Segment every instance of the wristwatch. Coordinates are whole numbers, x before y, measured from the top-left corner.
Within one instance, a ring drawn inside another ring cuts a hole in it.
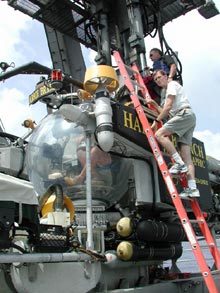
[[[168,77],[169,78],[173,78],[170,74]]]
[[[161,122],[156,119],[153,120],[156,121],[157,123]]]

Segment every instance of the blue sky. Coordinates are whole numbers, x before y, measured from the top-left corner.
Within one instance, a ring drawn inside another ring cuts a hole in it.
[[[219,32],[220,24],[220,15],[207,20],[202,17],[197,11],[193,11],[167,24],[164,28],[164,32],[167,42],[174,51],[178,51],[178,54],[183,66],[183,78],[186,91],[197,116],[197,126],[194,136],[204,142],[207,154],[212,156],[220,160],[220,124],[218,120],[220,104],[220,36]],[[46,66],[51,67],[50,56],[44,31],[42,24],[19,12],[14,10],[7,5],[7,0],[0,2],[0,36],[1,40],[0,51],[0,62],[4,61],[8,63],[14,62],[16,66],[19,66],[34,61],[38,62]],[[22,135],[27,132],[21,125],[24,119],[30,118],[34,119],[37,123],[45,116],[46,112],[45,106],[40,103],[35,104],[31,106],[28,105],[28,96],[35,88],[36,81],[39,81],[39,76],[21,75],[10,79],[0,83],[0,117],[5,125],[5,130],[16,135]],[[160,47],[157,39],[146,38],[147,57],[151,47]],[[87,57],[86,64],[91,64],[94,57],[94,53],[85,49]],[[220,10],[220,0],[215,0],[216,5]],[[151,65],[149,58],[148,65]]]

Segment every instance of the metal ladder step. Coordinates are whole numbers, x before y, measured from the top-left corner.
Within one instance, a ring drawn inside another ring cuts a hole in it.
[[[215,244],[213,243],[209,243],[211,244],[201,245],[200,244],[200,248],[206,248],[215,247]]]
[[[144,87],[134,80],[132,78],[131,81],[133,85],[138,87],[140,89],[144,89]]]
[[[204,224],[205,221],[203,219],[199,220],[195,219],[191,219],[189,220],[193,225],[193,223],[197,223]]]

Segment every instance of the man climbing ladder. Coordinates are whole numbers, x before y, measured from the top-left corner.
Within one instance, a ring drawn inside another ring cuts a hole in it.
[[[171,198],[175,207],[181,223],[184,229],[191,246],[194,254],[207,287],[210,293],[219,293],[211,273],[198,242],[194,231],[179,195],[165,161],[158,145],[156,139],[140,102],[137,93],[139,89],[145,98],[149,100],[151,99],[147,89],[144,85],[143,80],[135,64],[131,68],[125,65],[119,54],[116,50],[114,53],[114,57],[120,71],[121,76],[124,78],[124,82],[130,93],[130,97],[143,128],[145,134],[153,153],[159,169],[169,192]],[[192,198],[190,201],[193,212],[201,230],[205,238],[211,253],[215,262],[216,268],[220,271],[220,255],[204,217],[202,212],[199,207],[198,201]],[[184,170],[183,169],[175,171],[175,175]],[[158,119],[166,117],[159,114]],[[138,83],[139,87],[137,90],[137,84]],[[130,75],[132,72],[132,78]]]
[[[181,173],[187,173],[188,179],[188,187],[184,189],[185,190],[178,195],[182,198],[191,197],[191,198],[200,196],[199,191],[196,186],[195,175],[195,170],[191,156],[191,148],[193,133],[196,123],[196,117],[192,109],[182,86],[177,81],[168,81],[168,77],[165,71],[161,70],[156,70],[153,74],[153,78],[157,85],[166,91],[165,98],[161,103],[162,107],[156,106],[159,114],[151,126],[155,134],[157,140],[167,151],[171,156],[175,164],[169,169],[170,175],[177,175]],[[179,148],[180,154],[177,151],[175,147],[169,138],[169,136],[174,134],[177,135],[177,140]],[[158,123],[164,119],[169,119],[161,128],[157,130]],[[157,102],[149,100],[148,103],[155,103]]]

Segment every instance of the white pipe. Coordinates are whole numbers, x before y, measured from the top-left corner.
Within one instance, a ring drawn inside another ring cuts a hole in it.
[[[97,134],[97,138],[99,145],[103,151],[107,152],[110,151],[113,145],[114,139],[113,131],[112,126],[112,110],[110,102],[110,97],[108,91],[105,90],[101,87],[99,87],[96,92],[95,99],[95,114],[96,118]]]

